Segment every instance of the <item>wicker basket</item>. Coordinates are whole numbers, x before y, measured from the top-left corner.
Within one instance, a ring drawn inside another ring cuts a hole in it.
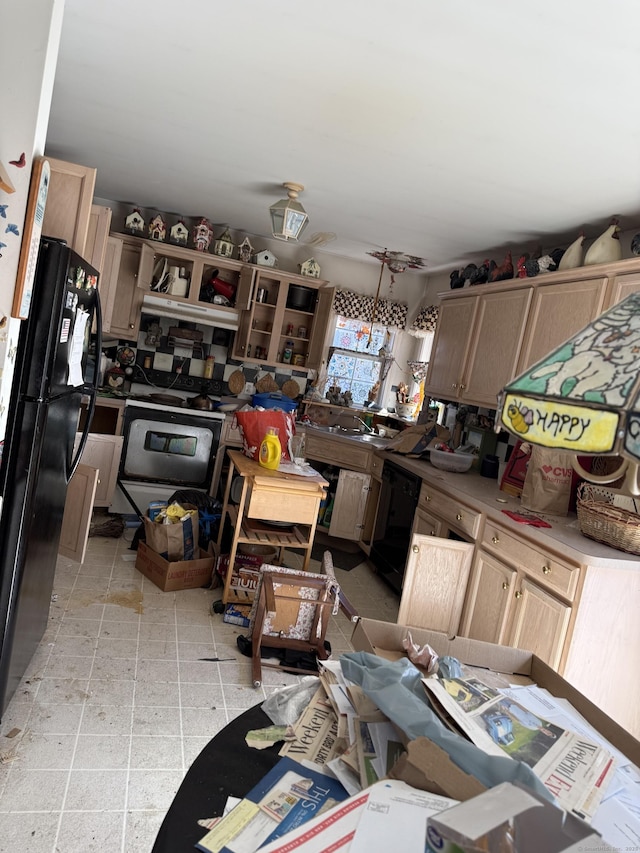
[[[617,549],[640,556],[640,514],[613,506],[613,500],[616,493],[609,489],[583,482],[578,489],[576,509],[580,529],[583,535]]]

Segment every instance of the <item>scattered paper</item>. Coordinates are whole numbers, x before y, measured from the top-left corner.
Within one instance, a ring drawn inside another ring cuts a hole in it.
[[[244,739],[249,747],[259,749],[263,749],[271,746],[278,742],[285,741],[296,741],[296,734],[292,725],[282,726],[272,725],[260,729],[248,731]]]

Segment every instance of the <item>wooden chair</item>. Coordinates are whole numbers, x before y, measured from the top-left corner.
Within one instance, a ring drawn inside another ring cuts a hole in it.
[[[326,551],[323,558],[321,573],[304,572],[266,564],[262,566],[251,615],[250,635],[252,644],[252,678],[254,687],[260,687],[262,680],[262,666],[271,666],[261,660],[261,645],[278,649],[286,649],[315,654],[319,660],[326,660],[329,656],[325,646],[325,636],[330,614],[335,615],[341,605],[351,616],[353,609],[346,610],[348,605],[335,578],[331,553]],[[291,668],[277,664],[277,668],[295,672],[317,674],[317,669]]]

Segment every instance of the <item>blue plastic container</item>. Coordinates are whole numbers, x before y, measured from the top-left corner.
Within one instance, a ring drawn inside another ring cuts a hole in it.
[[[252,405],[255,407],[259,406],[265,409],[280,409],[286,412],[294,411],[297,407],[297,403],[287,396],[279,392],[271,392],[252,395]]]

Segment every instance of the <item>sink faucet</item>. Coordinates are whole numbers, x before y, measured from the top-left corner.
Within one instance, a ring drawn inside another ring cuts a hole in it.
[[[352,415],[353,419],[362,425],[365,429],[365,431],[371,434],[375,432],[375,430],[371,427],[364,421],[356,415]]]

